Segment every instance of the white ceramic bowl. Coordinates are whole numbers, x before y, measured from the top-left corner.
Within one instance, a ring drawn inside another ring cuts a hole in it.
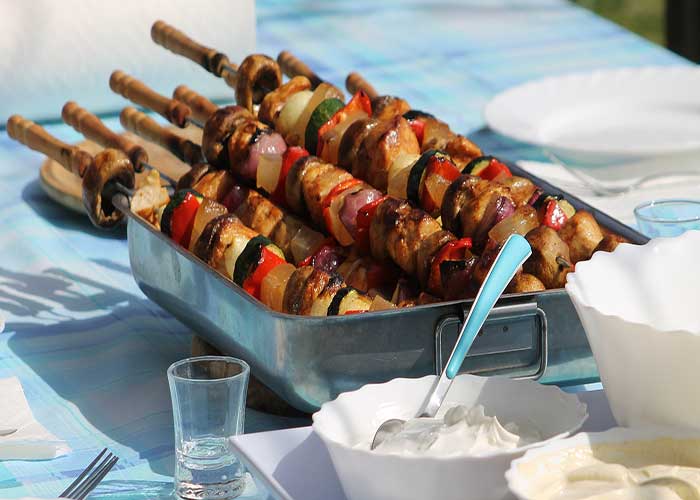
[[[537,429],[544,438],[542,442],[511,450],[475,457],[471,456],[427,457],[394,455],[355,447],[358,443],[369,441],[381,423],[390,418],[412,418],[415,414],[436,377],[432,376],[415,379],[395,379],[387,383],[367,385],[356,391],[344,393],[333,401],[326,403],[313,416],[313,429],[326,445],[346,496],[350,500],[404,500],[410,498],[452,500],[478,500],[501,499],[508,493],[504,475],[512,459],[521,455],[525,450],[560,437],[564,437],[579,429],[587,417],[586,407],[575,395],[567,394],[554,386],[544,386],[532,381],[519,381],[498,377],[488,378],[466,375],[456,377],[444,406],[457,403],[469,406],[483,404],[488,415],[497,415],[502,422],[514,422],[519,425]]]
[[[700,392],[697,388],[697,381],[700,377],[700,266],[696,263],[700,252],[700,231],[690,231],[676,238],[661,238],[640,246],[622,244],[612,253],[597,252],[589,261],[577,263],[575,273],[569,275],[566,287],[585,329],[614,416],[618,424],[624,426],[662,425],[700,429]]]
[[[561,475],[561,466],[567,458],[585,456],[592,446],[601,445],[631,443],[628,453],[637,453],[637,463],[643,463],[645,459],[654,462],[654,457],[645,446],[638,446],[636,444],[661,439],[681,440],[692,452],[683,454],[684,459],[694,456],[697,461],[696,466],[700,467],[698,453],[691,450],[697,450],[700,440],[700,434],[686,430],[657,428],[641,428],[633,429],[617,427],[604,432],[594,433],[580,433],[570,438],[555,441],[541,447],[527,451],[522,457],[513,461],[505,476],[510,491],[520,500],[537,500],[543,489]],[[668,457],[663,457],[662,463],[667,463]]]

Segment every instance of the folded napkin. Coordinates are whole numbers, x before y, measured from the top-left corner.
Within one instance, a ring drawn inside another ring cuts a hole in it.
[[[70,450],[67,444],[59,439],[49,432],[34,418],[19,380],[15,377],[0,379],[0,430],[17,429],[14,433],[4,436],[0,436],[0,460],[39,460],[52,459],[67,454]]]
[[[32,119],[60,118],[62,105],[71,98],[94,113],[118,111],[128,103],[109,89],[108,80],[112,70],[119,69],[126,71],[160,92],[170,95],[176,86],[183,83],[212,98],[233,99],[233,91],[221,79],[211,75],[194,63],[157,45],[151,40],[150,29],[154,21],[162,19],[201,43],[225,53],[236,64],[255,49],[255,0],[207,0],[194,2],[190,0],[123,0],[115,1],[93,0],[34,0],[30,1],[0,1],[0,73],[2,80],[0,87],[0,129],[11,113],[20,113]]]
[[[548,181],[565,191],[581,199],[594,207],[628,225],[635,227],[634,208],[642,203],[654,200],[673,198],[700,199],[700,183],[697,176],[693,179],[678,177],[670,177],[665,181],[646,184],[623,194],[606,196],[602,196],[596,193],[575,175],[562,166],[548,163],[529,161],[517,161],[518,166],[532,174]]]

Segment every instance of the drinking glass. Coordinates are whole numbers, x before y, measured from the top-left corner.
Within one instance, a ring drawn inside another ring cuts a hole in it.
[[[677,236],[689,230],[700,230],[700,200],[673,199],[651,201],[637,206],[634,211],[637,222],[641,232],[650,238],[661,237],[670,237]]]
[[[204,356],[185,359],[172,364],[167,371],[173,407],[176,451],[175,480],[175,494],[184,499],[200,500],[236,498],[245,490],[244,469],[235,455],[230,441],[230,437],[243,433],[245,403],[250,367],[243,361],[235,358],[222,356]]]

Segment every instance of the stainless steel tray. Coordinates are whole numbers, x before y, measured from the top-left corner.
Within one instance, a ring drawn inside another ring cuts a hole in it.
[[[127,198],[120,196],[114,201],[128,217],[127,231],[131,266],[135,280],[145,294],[219,349],[247,360],[256,376],[290,404],[303,411],[312,411],[341,392],[357,388],[366,383],[385,381],[398,376],[417,377],[440,372],[454,344],[459,326],[472,301],[455,301],[366,314],[320,318],[283,314],[272,311],[129,211]],[[462,366],[463,372],[537,378],[544,383],[572,385],[598,380],[598,372],[582,327],[565,289],[557,289],[539,293],[506,295],[499,300],[483,329]],[[511,166],[513,173],[528,177],[548,192],[562,192],[576,208],[590,210],[602,225],[636,243],[646,243],[646,237],[544,181]]]

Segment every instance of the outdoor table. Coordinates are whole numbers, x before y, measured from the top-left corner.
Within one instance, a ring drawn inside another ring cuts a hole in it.
[[[4,132],[0,134],[0,310],[7,323],[0,337],[0,377],[18,376],[36,418],[52,433],[68,442],[73,453],[51,461],[8,461],[0,463],[0,497],[55,497],[104,446],[121,459],[91,498],[153,498],[171,494],[174,453],[172,416],[165,369],[174,361],[189,356],[192,332],[143,295],[131,277],[125,231],[103,232],[92,227],[86,218],[55,204],[43,192],[36,177],[43,157],[10,140]],[[381,93],[401,95],[417,109],[426,110],[447,121],[455,131],[467,133],[484,151],[510,159],[545,160],[540,150],[495,135],[484,127],[481,110],[490,97],[509,87],[539,77],[606,67],[687,64],[683,59],[565,0],[517,0],[414,2],[356,0],[352,2],[257,1],[258,51],[274,56],[284,48],[298,55],[321,76],[342,87],[348,71],[359,70]],[[306,422],[248,411],[245,432],[256,432],[302,424]],[[48,131],[69,142],[82,140],[70,127],[57,123],[47,125]],[[118,120],[110,117],[105,123],[118,129]],[[145,32],[144,43],[152,43]]]

